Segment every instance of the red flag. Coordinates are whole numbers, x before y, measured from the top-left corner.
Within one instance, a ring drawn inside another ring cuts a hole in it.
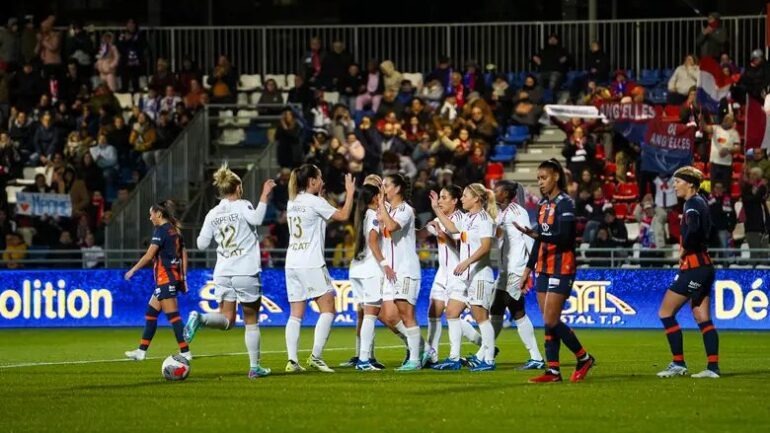
[[[746,116],[744,136],[746,149],[752,149],[757,148],[770,149],[770,118],[764,110],[763,106],[760,102],[749,96],[747,96]]]

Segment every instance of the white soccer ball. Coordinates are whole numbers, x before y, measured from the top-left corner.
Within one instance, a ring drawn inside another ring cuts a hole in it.
[[[188,376],[190,371],[190,363],[186,358],[178,354],[176,355],[169,356],[163,361],[161,373],[166,380],[177,381],[185,380]]]

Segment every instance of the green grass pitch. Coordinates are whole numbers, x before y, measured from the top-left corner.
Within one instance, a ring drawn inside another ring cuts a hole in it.
[[[400,340],[378,327],[376,357],[390,368],[382,372],[360,372],[340,368],[335,375],[312,372],[290,375],[283,372],[285,361],[283,328],[262,328],[262,364],[273,369],[273,376],[251,382],[246,378],[248,361],[243,344],[243,329],[201,331],[191,346],[195,355],[211,355],[193,360],[191,376],[185,382],[166,382],[160,375],[161,359],[176,350],[170,328],[160,328],[149,353],[152,358],[142,362],[114,362],[139,341],[141,329],[0,330],[0,432],[132,432],[155,431],[209,432],[213,431],[306,432],[619,432],[689,432],[770,431],[770,403],[769,334],[757,332],[720,332],[722,379],[698,381],[690,378],[658,379],[654,374],[665,366],[670,358],[663,331],[576,330],[586,348],[596,356],[598,363],[585,382],[542,385],[527,384],[527,379],[537,373],[513,370],[527,357],[514,329],[504,329],[499,339],[498,371],[485,373],[424,371],[400,374],[392,370],[405,355]],[[333,366],[353,355],[354,336],[351,328],[334,328],[324,357]],[[685,332],[685,353],[692,373],[705,367],[701,337],[698,332]],[[304,362],[312,342],[312,328],[303,328],[300,358]],[[575,359],[562,348],[564,377],[572,373]],[[74,360],[82,363],[34,365]],[[446,355],[449,346],[443,345],[441,355]],[[463,352],[471,352],[473,347],[466,344]]]

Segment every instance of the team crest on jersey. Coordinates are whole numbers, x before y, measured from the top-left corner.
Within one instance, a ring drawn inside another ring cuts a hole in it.
[[[379,224],[378,220],[376,219],[372,220],[372,222],[373,226],[377,227]]]
[[[468,237],[468,232],[464,231],[463,231],[460,236],[460,238],[461,242],[466,243],[467,243]]]
[[[391,236],[391,232],[387,228],[383,228],[383,237],[386,238],[390,238]]]

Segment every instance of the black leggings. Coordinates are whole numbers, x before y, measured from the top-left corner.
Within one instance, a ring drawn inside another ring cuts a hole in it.
[[[525,316],[525,296],[522,294],[518,300],[514,299],[508,292],[500,290],[496,290],[494,300],[490,309],[490,315],[495,315],[499,316],[504,315],[506,307],[510,312],[512,320],[517,320]]]

